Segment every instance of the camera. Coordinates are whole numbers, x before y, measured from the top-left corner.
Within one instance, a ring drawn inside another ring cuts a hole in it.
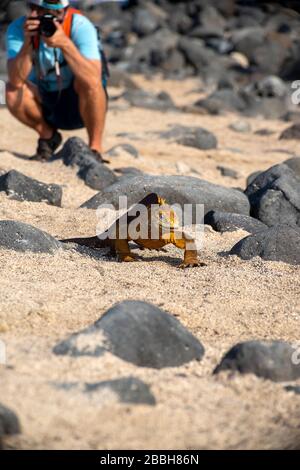
[[[35,20],[39,20],[40,22],[39,28],[37,30],[38,33],[47,37],[49,37],[53,36],[56,31],[56,27],[55,26],[54,21],[56,18],[54,15],[50,14],[46,14],[36,17],[32,17],[29,19]]]
[[[56,31],[56,27],[54,23],[55,16],[50,14],[45,14],[37,18],[40,20],[39,33],[44,36],[49,37],[53,36]]]

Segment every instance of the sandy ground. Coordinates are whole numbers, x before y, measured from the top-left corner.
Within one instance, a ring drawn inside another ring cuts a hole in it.
[[[299,268],[280,263],[267,262],[257,259],[247,262],[223,254],[247,233],[241,231],[221,235],[206,226],[205,243],[201,256],[208,266],[186,271],[177,270],[181,253],[171,246],[166,253],[140,252],[144,259],[141,263],[122,264],[106,259],[101,255],[90,256],[72,250],[50,255],[23,254],[0,250],[0,338],[7,346],[7,365],[0,365],[1,403],[14,409],[21,421],[22,435],[5,440],[8,448],[37,449],[119,449],[203,449],[300,448],[300,395],[285,391],[283,383],[277,384],[254,377],[224,373],[212,377],[212,371],[226,350],[237,342],[252,339],[281,339],[293,342],[300,340],[300,283]],[[234,133],[227,126],[237,120],[237,116],[214,117],[170,112],[164,113],[128,107],[123,103],[114,102],[108,116],[105,149],[126,141],[135,145],[141,155],[137,160],[127,155],[112,158],[111,168],[133,166],[153,174],[184,174],[198,176],[223,185],[244,188],[246,177],[253,171],[263,169],[282,161],[297,153],[296,142],[278,141],[279,133],[289,124],[249,118],[253,131],[267,127],[276,133],[268,137]],[[107,353],[101,358],[74,358],[54,356],[51,348],[60,340],[94,322],[114,303],[126,299],[146,300],[165,309],[178,318],[203,344],[206,351],[204,359],[181,367],[156,370],[137,368]],[[77,178],[75,170],[66,167],[60,162],[48,164],[30,162],[25,158],[34,153],[36,142],[35,134],[18,123],[4,109],[0,109],[0,170],[16,169],[41,181],[62,184],[64,189],[63,208],[52,207],[42,203],[16,202],[0,193],[0,219],[14,219],[32,224],[58,237],[94,234],[97,221],[94,211],[78,209],[79,205],[96,193]],[[129,376],[137,377],[148,383],[157,401],[156,406],[120,404],[112,392],[87,395],[78,390],[62,390],[57,384],[74,382],[91,383]],[[218,150],[202,151],[178,146],[153,137],[150,132],[164,130],[174,123],[203,126],[215,133],[219,142]],[[169,91],[178,105],[194,102],[199,96],[199,84],[195,79],[182,82],[152,81],[136,78],[144,88],[154,91]],[[216,167],[221,164],[236,170],[239,176],[235,179],[221,176]],[[138,133],[139,140],[116,137],[119,132]],[[75,134],[85,138],[85,131]]]

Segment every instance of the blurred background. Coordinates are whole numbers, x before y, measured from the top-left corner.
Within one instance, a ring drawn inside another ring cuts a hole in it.
[[[291,109],[290,100],[285,98],[293,92],[291,84],[300,77],[300,2],[295,0],[277,1],[235,0],[194,0],[186,1],[150,0],[104,1],[83,0],[71,3],[81,8],[94,23],[100,27],[106,54],[111,65],[111,75],[110,84],[114,86],[123,86],[130,83],[129,74],[142,74],[150,80],[154,75],[159,74],[168,79],[182,80],[188,77],[197,77],[207,93],[207,98],[195,103],[195,107],[200,107],[209,113],[216,114],[225,109],[244,113],[251,116],[258,114],[272,118],[282,118]],[[7,24],[16,18],[26,13],[26,2],[0,0],[0,18],[1,24],[0,47],[0,75],[4,77],[6,65],[4,36]],[[297,121],[299,117],[296,111],[287,118]]]

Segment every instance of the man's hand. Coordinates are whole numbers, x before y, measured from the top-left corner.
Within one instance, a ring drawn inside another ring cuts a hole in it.
[[[55,28],[56,26],[56,31],[53,36],[49,37],[42,35],[42,38],[46,45],[49,47],[64,49],[66,47],[67,47],[70,42],[69,38],[65,33],[62,26],[58,20],[54,20]]]
[[[36,14],[32,13],[32,15],[28,17],[27,18],[24,24],[24,32],[25,40],[27,43],[31,41],[31,38],[37,35],[40,23],[40,21],[37,16]]]

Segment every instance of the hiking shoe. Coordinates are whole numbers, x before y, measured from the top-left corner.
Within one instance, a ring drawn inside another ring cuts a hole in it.
[[[62,135],[56,130],[55,130],[52,137],[49,139],[44,139],[40,138],[38,141],[38,145],[36,154],[33,158],[33,160],[40,161],[48,161],[53,155],[55,151],[60,145],[62,142]]]
[[[97,161],[101,163],[110,163],[109,160],[104,159],[101,154],[101,153],[94,149],[91,149],[91,150],[96,161]]]

